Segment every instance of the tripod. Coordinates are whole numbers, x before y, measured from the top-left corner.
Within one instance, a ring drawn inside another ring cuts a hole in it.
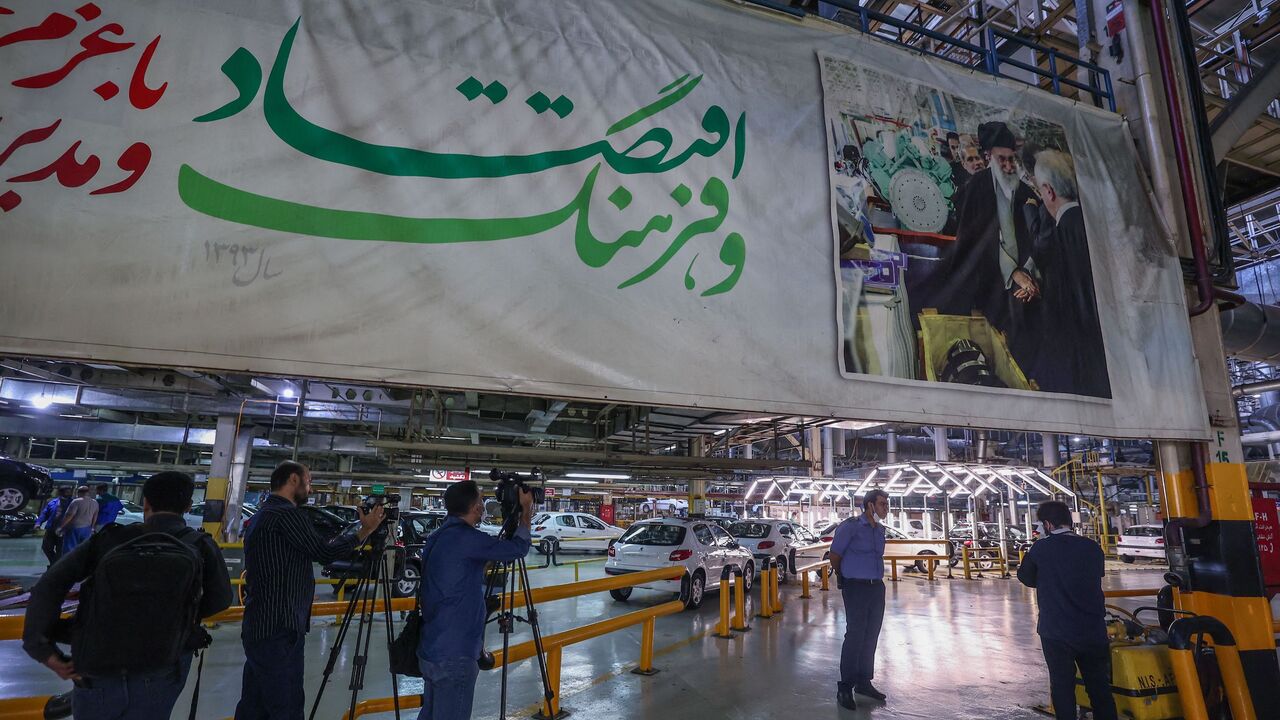
[[[341,651],[358,606],[359,615],[355,645],[356,653],[352,661],[348,718],[354,717],[359,693],[363,688],[379,595],[382,600],[382,611],[389,655],[394,636],[391,605],[392,589],[391,584],[394,566],[394,551],[387,548],[388,526],[385,522],[371,537],[369,562],[357,580],[341,620],[340,627],[330,651],[326,666],[308,720],[314,720],[322,697]],[[396,719],[400,719],[398,684],[393,674],[392,679],[393,699]]]
[[[493,609],[485,624],[496,621],[502,635],[503,663],[501,670],[500,709],[499,720],[506,720],[507,685],[509,662],[510,637],[517,621],[527,623],[531,628],[546,706],[533,717],[548,720],[557,720],[547,715],[554,693],[551,689],[537,614],[532,597],[525,558],[521,557],[514,560],[495,563],[488,576],[485,594],[487,606]],[[511,515],[498,536],[508,540],[513,536],[518,515]],[[516,604],[515,599],[518,588],[522,590],[526,616],[520,616],[515,612]],[[500,576],[503,580],[499,596],[493,596]],[[485,658],[491,662],[492,656],[486,654]],[[558,717],[566,715],[562,711]]]

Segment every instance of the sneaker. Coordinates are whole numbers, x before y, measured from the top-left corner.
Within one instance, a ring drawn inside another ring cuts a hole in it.
[[[886,701],[886,695],[874,687],[870,682],[856,685],[854,691],[858,694],[868,697],[880,702]]]

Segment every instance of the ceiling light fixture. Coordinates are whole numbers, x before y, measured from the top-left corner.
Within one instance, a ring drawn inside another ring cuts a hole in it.
[[[627,474],[589,472],[567,472],[564,477],[573,478],[588,478],[612,480],[626,480],[631,478],[631,475]]]
[[[36,398],[31,401],[31,406],[36,409],[43,410],[51,406],[54,402],[53,398],[42,396]]]

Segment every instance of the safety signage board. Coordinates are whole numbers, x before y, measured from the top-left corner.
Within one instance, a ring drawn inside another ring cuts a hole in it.
[[[1259,557],[1268,597],[1280,591],[1280,510],[1276,500],[1268,498],[1253,498],[1254,525]]]

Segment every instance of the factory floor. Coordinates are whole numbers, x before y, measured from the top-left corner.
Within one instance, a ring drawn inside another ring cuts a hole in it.
[[[771,619],[753,619],[752,630],[725,640],[711,636],[718,612],[717,595],[709,594],[703,608],[657,619],[654,647],[657,675],[644,677],[630,673],[640,654],[640,627],[630,628],[564,649],[561,703],[573,716],[590,719],[620,717],[660,720],[800,718],[880,718],[1018,719],[1043,718],[1032,707],[1047,701],[1047,678],[1035,631],[1034,594],[1015,581],[988,574],[984,580],[928,579],[911,573],[889,586],[875,682],[890,697],[884,706],[866,700],[855,713],[836,707],[834,694],[844,615],[838,591],[813,591],[813,600],[799,600],[799,583],[793,580],[781,588],[786,611]],[[230,718],[238,698],[243,657],[236,624],[215,628],[213,645],[206,654],[199,718]],[[628,603],[614,602],[606,592],[539,606],[543,635],[668,601],[672,596],[637,589]],[[65,692],[70,686],[23,655],[19,641],[0,641],[0,699]],[[30,584],[43,567],[38,538],[0,539],[0,574]],[[528,660],[512,666],[508,686],[508,717],[527,717],[537,710],[541,694],[535,662]],[[336,629],[331,618],[317,619],[306,642],[308,705],[313,700]],[[1106,588],[1153,588],[1159,585],[1163,565],[1140,563],[1135,566],[1109,562]],[[339,662],[316,717],[339,720],[347,707],[350,649]],[[378,629],[362,699],[391,696],[390,676],[374,669],[386,667],[383,633]],[[480,673],[473,718],[499,717],[499,672]],[[533,586],[573,582],[574,568],[567,566],[530,572]],[[580,565],[581,579],[603,577],[602,562]],[[195,669],[173,716],[185,718]],[[401,694],[420,692],[420,680],[400,678]],[[500,648],[501,637],[491,628],[485,647]],[[1151,601],[1139,598],[1116,603],[1131,608]],[[512,643],[528,639],[527,626],[521,625]],[[529,565],[541,564],[543,557],[532,552]],[[600,557],[566,554],[564,560]],[[321,589],[317,599],[331,599],[328,589]]]

